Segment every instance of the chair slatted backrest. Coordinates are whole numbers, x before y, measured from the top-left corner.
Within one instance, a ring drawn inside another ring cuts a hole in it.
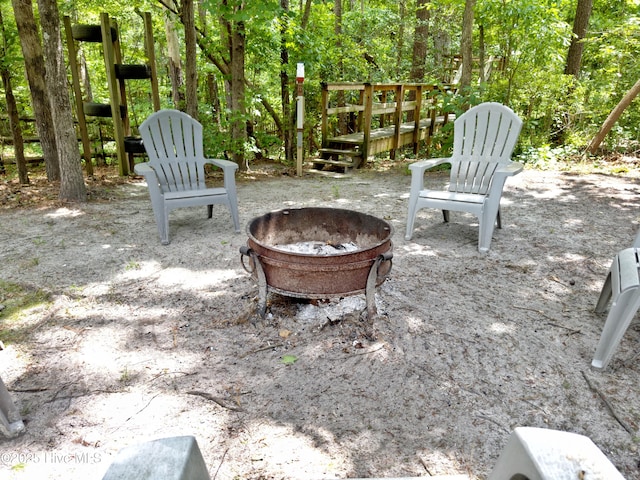
[[[161,110],[149,116],[140,126],[139,130],[151,165],[156,172],[161,187],[164,192],[193,190],[206,188],[203,161],[204,160],[202,134],[202,125],[187,114],[176,110]]]
[[[449,190],[453,192],[484,194],[488,192],[495,171],[500,163],[509,162],[519,136],[522,124],[521,119],[509,108],[501,104],[493,102],[487,102],[471,108],[456,120],[454,126],[454,139]]]

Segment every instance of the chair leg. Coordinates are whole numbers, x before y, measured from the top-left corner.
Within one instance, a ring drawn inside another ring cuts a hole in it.
[[[499,201],[497,202],[493,200],[487,200],[481,213],[478,217],[479,225],[479,233],[478,250],[482,253],[488,252],[490,247],[494,230],[496,224],[496,220],[499,216]]]
[[[232,200],[234,199],[231,199],[229,205],[229,210],[230,210],[234,225],[234,228],[236,233],[240,233],[240,224],[237,203]]]
[[[490,248],[494,227],[493,222],[492,224],[488,224],[480,219],[479,233],[478,250],[482,253],[487,253]]]
[[[213,206],[214,205],[207,205],[207,211],[208,219],[210,219],[212,218]]]
[[[620,343],[623,336],[634,318],[637,311],[640,306],[640,286],[637,287],[630,288],[621,293],[614,301],[612,305],[599,340],[592,362],[592,366],[597,369],[605,369]]]
[[[159,233],[161,240],[162,245],[167,245],[170,243],[169,234],[169,212],[165,209],[164,213],[163,218],[158,221],[158,227]]]
[[[595,308],[595,312],[599,313],[603,313],[612,297],[612,274],[611,270],[609,270]]]
[[[405,236],[405,240],[409,241],[412,237],[414,227],[415,219],[417,212],[417,197],[415,198],[410,198],[409,201],[406,231]]]
[[[495,225],[494,218],[489,219],[484,215],[479,216],[479,231],[478,248],[479,252],[483,253],[487,253],[489,251],[492,240]]]
[[[168,217],[169,213],[166,208],[162,199],[155,200],[152,196],[152,208],[156,222],[158,231],[162,245],[167,245],[169,242],[169,232]]]
[[[450,219],[450,211],[448,210],[442,210],[444,222],[447,223],[449,223]]]

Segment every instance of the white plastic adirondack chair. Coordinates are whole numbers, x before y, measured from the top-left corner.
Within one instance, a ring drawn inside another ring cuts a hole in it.
[[[162,244],[169,244],[169,212],[175,208],[204,205],[208,206],[208,218],[212,217],[212,204],[224,204],[229,208],[236,232],[240,232],[240,228],[235,181],[235,172],[238,167],[236,163],[220,159],[205,159],[203,151],[203,142],[202,125],[187,114],[176,110],[161,110],[152,114],[141,124],[139,130],[150,162],[135,164],[135,173],[144,176],[148,186],[157,226]],[[224,187],[208,188],[205,183],[204,165],[209,163],[219,167],[223,170]]]
[[[445,223],[449,221],[449,211],[461,211],[475,214],[479,221],[479,233],[478,250],[483,253],[489,250],[495,223],[501,229],[500,201],[505,181],[510,176],[517,174],[523,169],[522,165],[510,159],[521,129],[522,121],[511,109],[498,103],[488,102],[473,107],[456,119],[454,126],[454,140],[453,153],[450,158],[427,159],[410,164],[412,179],[408,210],[407,226],[405,240],[411,240],[413,234],[415,219],[418,210],[424,207],[442,209]],[[424,175],[426,170],[445,163],[451,163],[449,190],[443,191],[424,189]]]
[[[592,366],[597,369],[605,369],[612,358],[622,339],[635,317],[640,307],[640,229],[636,235],[632,248],[619,251],[613,259],[596,305],[596,313],[603,313],[608,305],[611,301],[611,306],[592,361]]]

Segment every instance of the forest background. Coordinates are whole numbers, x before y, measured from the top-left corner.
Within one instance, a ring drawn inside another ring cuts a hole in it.
[[[263,0],[259,1],[215,0],[102,1],[2,0],[2,46],[0,65],[6,102],[1,104],[3,138],[15,148],[2,146],[4,173],[29,183],[27,167],[17,134],[40,136],[40,143],[25,143],[28,157],[33,148],[43,158],[48,180],[60,180],[60,198],[83,201],[84,197],[82,161],[73,124],[72,94],[68,56],[63,40],[62,18],[68,16],[73,24],[98,24],[104,11],[117,23],[124,63],[145,63],[143,12],[151,12],[162,108],[180,108],[198,119],[205,125],[208,156],[232,158],[244,169],[256,158],[269,158],[291,166],[295,158],[295,65],[305,64],[305,147],[312,156],[319,143],[321,82],[415,82],[456,85],[457,94],[443,99],[444,108],[455,114],[480,101],[497,101],[512,107],[525,123],[516,155],[522,161],[533,165],[559,159],[579,159],[597,163],[602,152],[636,152],[640,111],[628,107],[639,88],[640,1],[595,2],[591,0],[464,0],[299,0]],[[84,86],[84,101],[109,102],[105,64],[101,49],[85,47],[79,49],[79,67]],[[148,83],[142,82],[128,86],[129,114],[134,129],[154,110]],[[447,154],[449,130],[442,130],[431,155]],[[94,125],[95,137],[109,138],[109,123]],[[51,121],[44,123],[42,109],[51,108]]]

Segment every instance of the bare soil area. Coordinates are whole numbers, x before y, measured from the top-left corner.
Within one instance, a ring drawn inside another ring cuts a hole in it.
[[[195,435],[213,479],[308,479],[419,476],[464,473],[475,479],[486,478],[515,426],[536,426],[588,435],[628,479],[640,479],[638,444],[640,425],[640,326],[632,324],[607,371],[597,372],[589,367],[606,316],[593,311],[613,255],[631,244],[640,224],[640,183],[638,176],[527,170],[508,181],[503,201],[503,230],[496,230],[489,254],[477,253],[477,219],[457,212],[446,225],[439,211],[420,210],[413,241],[404,240],[410,177],[397,168],[384,171],[361,170],[349,176],[250,172],[237,179],[242,224],[275,209],[317,206],[351,209],[381,217],[393,225],[393,269],[376,294],[378,313],[371,330],[363,319],[364,294],[323,302],[297,301],[271,293],[266,319],[256,319],[257,284],[241,266],[239,250],[247,242],[247,233],[234,234],[228,210],[218,205],[209,221],[204,207],[171,212],[169,246],[160,244],[145,183],[139,179],[91,185],[91,201],[79,207],[27,200],[37,186],[2,192],[4,208],[0,210],[0,279],[30,292],[44,292],[46,299],[1,322],[4,348],[0,353],[0,372],[25,420],[27,431],[16,439],[0,440],[0,477],[15,479],[101,479],[120,448],[166,436]],[[427,181],[434,186],[446,183],[446,173],[432,174]]]

